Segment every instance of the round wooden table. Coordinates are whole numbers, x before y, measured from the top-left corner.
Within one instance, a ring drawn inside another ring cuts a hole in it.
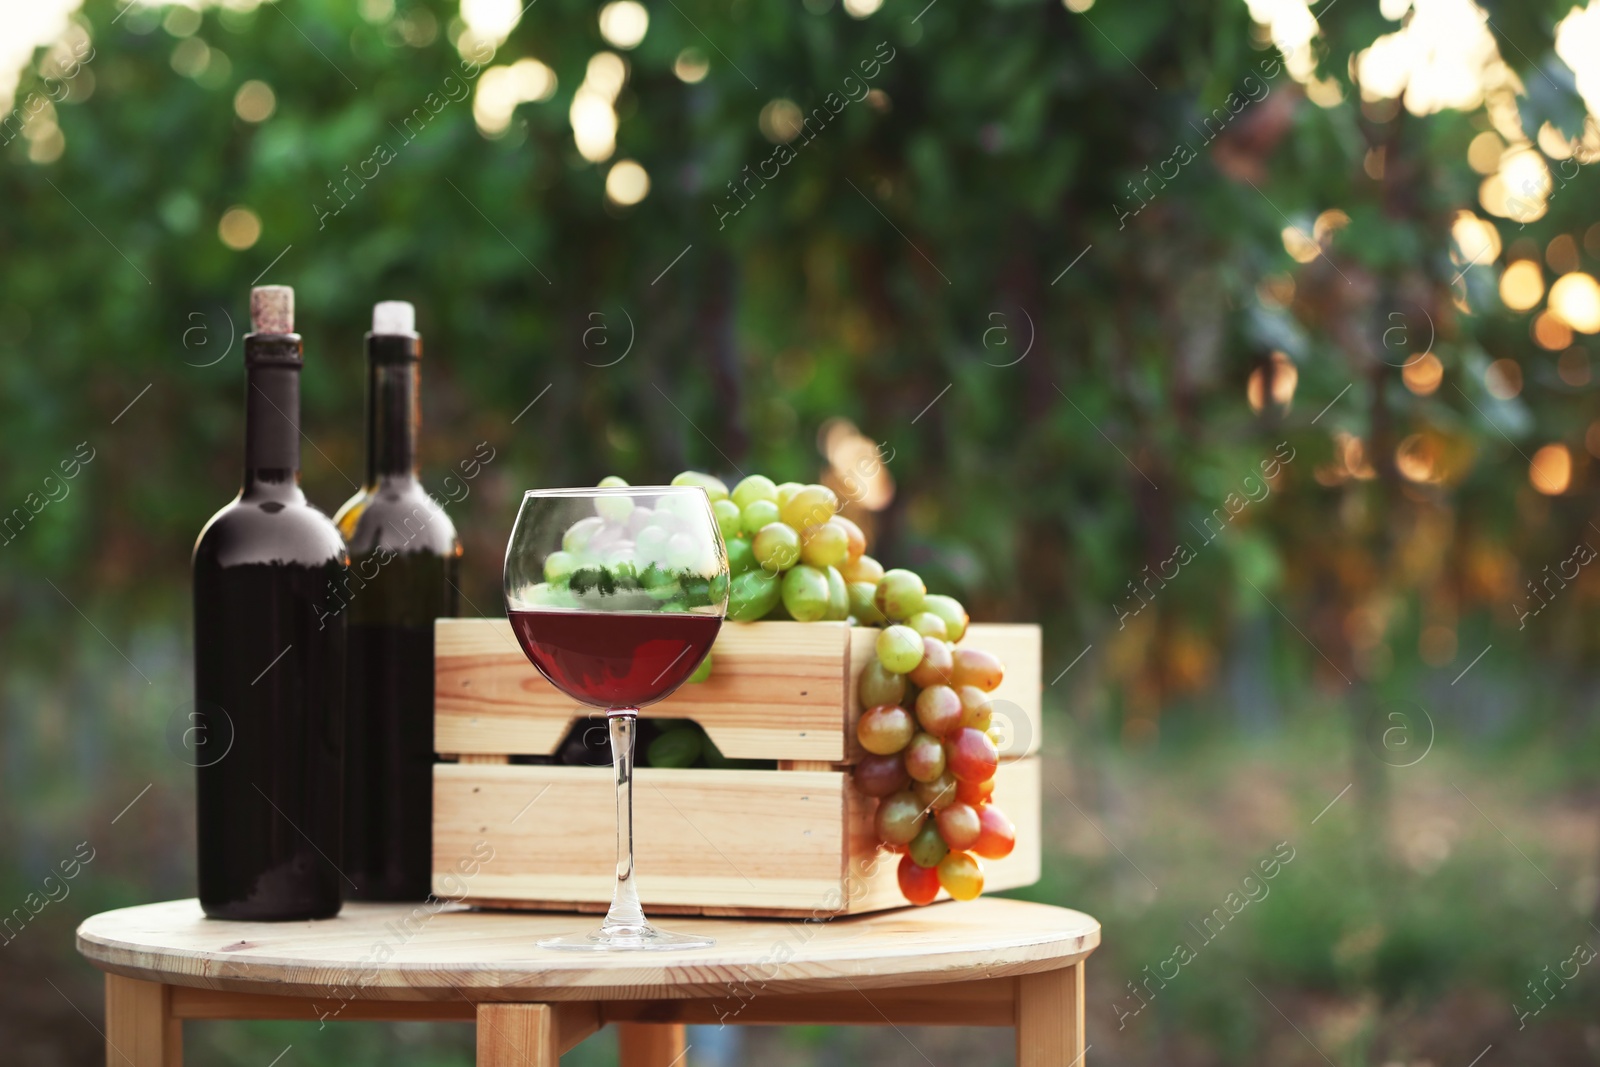
[[[853,917],[782,920],[661,918],[662,926],[715,936],[712,948],[672,952],[580,953],[540,950],[534,940],[596,923],[591,915],[475,911],[437,901],[415,906],[348,903],[336,919],[313,922],[251,923],[207,920],[194,899],[153,904],[98,914],[79,926],[78,951],[106,973],[107,1064],[125,1067],[180,1067],[183,1019],[404,1020],[476,1022],[479,1067],[556,1067],[559,1054],[608,1023],[619,1023],[622,1067],[671,1067],[682,1059],[686,1023],[1015,1026],[1017,1063],[1029,1067],[1072,1067],[1084,1058],[1084,960],[1100,941],[1099,922],[1077,911],[1012,900],[985,898]]]

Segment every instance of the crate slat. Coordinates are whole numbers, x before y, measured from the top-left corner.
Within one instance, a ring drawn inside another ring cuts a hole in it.
[[[645,717],[693,718],[728,758],[793,759],[837,762],[844,759],[845,669],[849,628],[843,623],[770,622],[724,625],[713,648],[714,670],[708,682],[685,686],[667,700],[642,710]],[[538,673],[522,652],[506,619],[439,619],[435,631],[435,750],[447,754],[552,755],[575,719],[595,712],[561,693]]]
[[[813,909],[841,881],[844,851],[845,775],[835,772],[640,769],[635,782],[635,841],[641,897],[645,904]],[[434,836],[435,892],[459,897],[462,885],[450,877],[458,858],[473,856],[485,841],[495,853],[467,883],[468,900],[572,902],[610,900],[614,872],[615,810],[611,771],[600,767],[435,765]]]
[[[640,769],[635,782],[635,840],[641,899],[647,908],[665,906],[688,913],[741,915],[858,913],[905,905],[895,878],[899,855],[879,851],[872,820],[876,802],[850,788],[847,772]],[[441,764],[435,766],[434,892],[486,906],[546,908],[581,905],[600,911],[610,899],[614,869],[615,814],[610,770],[578,767]],[[1017,826],[1019,847],[1005,860],[984,860],[986,891],[1016,888],[1039,880],[1040,758],[1032,757],[1004,764],[997,775],[995,799]],[[494,853],[469,880],[452,874],[458,859],[482,855],[485,842]],[[853,859],[850,877],[842,869],[847,847]]]

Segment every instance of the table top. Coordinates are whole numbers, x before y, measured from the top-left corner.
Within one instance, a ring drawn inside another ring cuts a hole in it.
[[[544,937],[598,926],[599,915],[477,911],[451,904],[346,904],[338,918],[313,922],[251,923],[206,919],[195,899],[136,906],[92,916],[78,927],[77,950],[101,969],[125,976],[169,984],[263,994],[378,1000],[615,1000],[713,997],[756,985],[764,992],[817,992],[916,985],[1033,973],[1066,966],[1088,955],[1100,943],[1100,923],[1081,912],[1034,903],[989,897],[816,921],[664,917],[653,920],[664,929],[710,934],[718,943],[707,949],[613,953],[545,951],[533,943]]]

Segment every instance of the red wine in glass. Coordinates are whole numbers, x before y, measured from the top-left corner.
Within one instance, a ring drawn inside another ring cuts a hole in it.
[[[688,679],[711,648],[723,619],[719,616],[689,613],[643,613],[513,610],[507,614],[523,651],[542,675],[563,692],[585,704],[599,708],[640,707],[666,698]]]
[[[506,551],[504,586],[508,618],[526,656],[546,679],[574,700],[606,711],[617,809],[617,862],[612,904],[598,931],[540,939],[539,947],[581,950],[701,949],[715,942],[704,934],[658,930],[644,918],[634,873],[633,828],[633,757],[639,709],[663,699],[687,681],[708,654],[726,614],[730,580],[727,552],[706,489],[700,486],[622,487],[534,490],[525,493]]]

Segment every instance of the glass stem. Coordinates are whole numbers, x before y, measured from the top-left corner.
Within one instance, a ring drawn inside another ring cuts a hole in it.
[[[612,902],[602,929],[607,930],[619,927],[639,928],[646,926],[634,876],[633,831],[632,813],[633,809],[634,749],[637,720],[637,708],[615,708],[608,712],[609,735],[613,761],[617,815],[617,846],[616,877]]]

